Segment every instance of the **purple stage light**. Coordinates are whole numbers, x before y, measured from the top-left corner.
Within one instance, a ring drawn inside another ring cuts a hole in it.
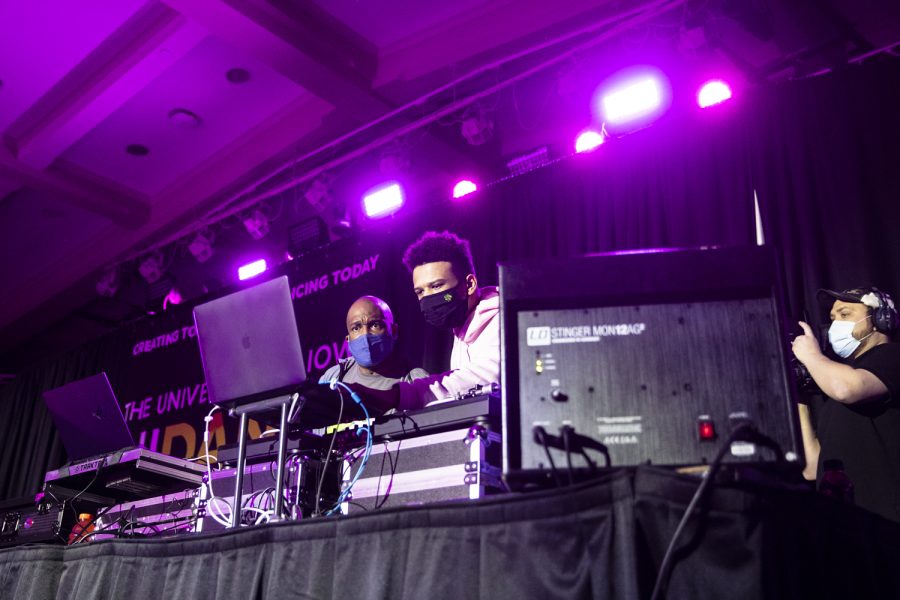
[[[660,109],[663,102],[663,96],[662,85],[655,76],[646,74],[636,80],[631,80],[627,83],[602,96],[602,111],[605,122],[614,124],[621,123],[648,116]]]
[[[397,211],[404,204],[404,197],[403,190],[399,183],[394,182],[377,187],[367,192],[363,199],[364,209],[366,216],[370,218],[382,217]]]
[[[452,198],[457,199],[477,191],[477,186],[472,180],[461,180],[454,185],[452,193]]]
[[[267,267],[265,259],[261,259],[242,266],[238,268],[238,274],[239,280],[243,281],[256,276],[266,271]]]
[[[591,151],[603,144],[604,140],[603,135],[599,132],[591,130],[587,130],[578,135],[575,142],[575,149],[576,153],[582,153]]]
[[[698,105],[702,108],[706,108],[724,102],[732,97],[732,92],[728,84],[721,80],[711,80],[703,85],[698,92],[697,99]]]

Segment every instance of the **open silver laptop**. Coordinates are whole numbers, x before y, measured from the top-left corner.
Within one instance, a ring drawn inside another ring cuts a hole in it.
[[[254,402],[287,396],[296,391],[306,380],[306,371],[287,276],[282,276],[195,307],[194,314],[205,377],[211,402],[231,409]]]

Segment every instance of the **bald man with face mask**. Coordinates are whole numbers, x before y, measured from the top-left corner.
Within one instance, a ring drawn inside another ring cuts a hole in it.
[[[350,355],[326,371],[320,379],[320,382],[340,381],[347,384],[358,384],[373,390],[390,390],[398,382],[408,382],[429,376],[427,372],[420,368],[410,368],[408,362],[396,349],[398,334],[398,326],[388,305],[384,300],[373,296],[364,296],[357,299],[350,307],[346,316],[347,340]]]

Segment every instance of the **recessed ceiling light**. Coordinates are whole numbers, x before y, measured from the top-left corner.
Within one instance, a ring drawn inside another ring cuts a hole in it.
[[[181,128],[190,129],[196,128],[200,125],[201,121],[200,117],[194,113],[185,109],[177,108],[169,111],[168,118],[170,123]]]
[[[243,68],[231,68],[226,73],[226,78],[230,83],[237,84],[242,84],[247,82],[250,80],[251,76],[250,72]]]
[[[149,153],[149,149],[147,146],[140,144],[128,144],[125,149],[126,152],[131,155],[140,157],[145,156]]]

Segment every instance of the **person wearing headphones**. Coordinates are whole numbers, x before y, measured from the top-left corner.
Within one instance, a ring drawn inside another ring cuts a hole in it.
[[[808,406],[800,404],[800,419],[807,464],[804,476],[821,484],[825,461],[840,460],[855,489],[855,501],[857,505],[894,521],[900,521],[900,344],[890,341],[900,324],[900,318],[890,295],[874,287],[860,287],[842,291],[820,290],[819,297],[829,303],[831,324],[828,333],[829,344],[836,358],[831,358],[822,352],[810,326],[804,322],[799,323],[804,333],[793,340],[792,350],[826,397],[818,413],[815,426]]]

